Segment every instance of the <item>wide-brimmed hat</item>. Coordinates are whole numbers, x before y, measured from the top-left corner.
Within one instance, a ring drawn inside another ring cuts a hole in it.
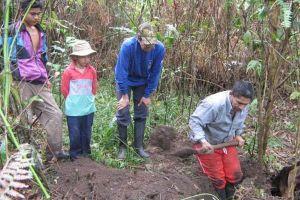
[[[147,22],[140,24],[138,31],[139,29],[139,41],[147,45],[153,44],[157,44],[158,40],[157,39],[154,31],[152,25]]]
[[[89,43],[90,42],[88,42],[84,40],[76,40],[74,44],[72,49],[72,53],[69,55],[74,56],[87,56],[91,54],[96,53],[96,51],[92,49]]]

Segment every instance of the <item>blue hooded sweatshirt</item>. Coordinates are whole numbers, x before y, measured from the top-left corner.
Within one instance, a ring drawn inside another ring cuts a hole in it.
[[[117,63],[115,67],[115,78],[119,92],[122,94],[128,94],[128,86],[137,86],[146,85],[144,97],[148,98],[156,89],[159,81],[162,68],[162,64],[165,53],[164,45],[159,41],[152,50],[148,52],[142,50],[140,45],[136,37],[131,38],[127,39],[123,42],[118,58]]]

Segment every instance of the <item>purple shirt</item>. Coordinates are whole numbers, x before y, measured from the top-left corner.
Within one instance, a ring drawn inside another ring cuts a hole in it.
[[[43,51],[42,48],[42,44],[44,36],[44,33],[39,31],[39,46],[37,52],[35,52],[33,46],[31,38],[29,32],[28,32],[25,27],[25,30],[20,31],[19,36],[21,40],[17,40],[17,46],[23,46],[25,49],[27,53],[26,58],[19,58],[17,62],[21,79],[23,79],[27,81],[36,81],[45,82],[48,78],[48,74],[44,63],[42,60],[42,55]],[[20,42],[24,43],[22,44],[18,43]]]

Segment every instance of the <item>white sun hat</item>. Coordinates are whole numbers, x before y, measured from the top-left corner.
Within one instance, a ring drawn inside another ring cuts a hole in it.
[[[72,51],[71,56],[87,56],[91,54],[96,53],[96,51],[92,49],[88,41],[82,40],[76,40],[76,41],[73,46]]]

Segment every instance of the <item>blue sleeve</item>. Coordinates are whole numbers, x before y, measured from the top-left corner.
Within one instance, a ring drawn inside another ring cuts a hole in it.
[[[119,90],[121,94],[128,94],[128,71],[130,60],[130,50],[129,46],[124,43],[123,43],[121,47],[117,62],[116,66],[115,67],[115,78],[118,90]]]
[[[165,53],[165,49],[163,46],[159,46],[161,47],[159,48],[150,71],[150,74],[148,78],[148,84],[146,90],[145,88],[145,92],[144,97],[148,98],[156,89],[157,88],[160,77],[161,74],[163,61]]]
[[[12,41],[13,39],[13,37],[9,36],[8,35],[7,41],[8,49],[9,47],[8,52],[10,50]],[[3,45],[4,39],[3,41],[4,38],[2,34],[0,37],[0,52],[2,50],[3,52]]]
[[[15,36],[15,26],[16,26],[15,24],[11,24],[8,28],[7,46],[9,48],[5,51],[10,52],[11,50],[12,54],[10,56],[9,54],[11,60],[16,60],[16,40],[15,42],[12,47],[12,43]],[[2,34],[0,36],[0,51],[1,49],[3,53],[4,38],[5,40],[4,33],[5,30],[2,30]],[[10,49],[13,48],[12,50]]]

